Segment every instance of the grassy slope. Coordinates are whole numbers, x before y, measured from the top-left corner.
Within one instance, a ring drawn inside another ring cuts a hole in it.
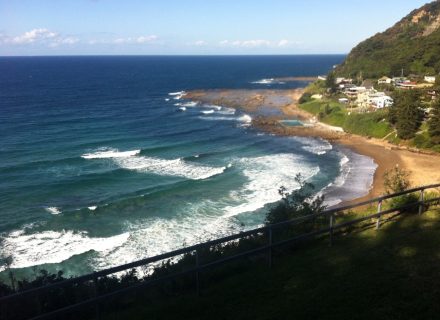
[[[378,231],[371,228],[345,236],[338,237],[333,246],[329,248],[327,240],[306,247],[302,250],[274,257],[274,267],[270,272],[265,263],[253,263],[253,267],[238,270],[235,275],[220,279],[212,279],[204,286],[201,297],[189,294],[142,304],[113,316],[120,318],[137,319],[336,319],[433,319],[438,317],[440,306],[437,302],[440,297],[440,248],[440,210],[433,210],[421,216],[398,217],[394,222],[386,224]]]
[[[378,111],[371,113],[360,114],[356,113],[349,114],[349,110],[344,106],[332,100],[314,100],[301,104],[299,107],[317,116],[321,112],[325,115],[319,119],[320,121],[335,126],[341,127],[347,132],[360,135],[378,138],[382,138],[389,134],[392,130],[389,124],[384,120],[386,117],[385,111]],[[325,112],[326,105],[329,105],[331,112],[327,114]]]

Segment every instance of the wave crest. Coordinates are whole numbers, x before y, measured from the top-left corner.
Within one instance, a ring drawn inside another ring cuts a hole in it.
[[[89,237],[87,232],[63,231],[59,232],[55,231],[46,231],[28,235],[23,231],[15,231],[4,238],[2,249],[7,256],[12,256],[12,268],[24,268],[42,264],[55,263],[60,263],[75,255],[81,254],[92,250],[105,254],[118,247],[122,246],[129,239],[129,233],[125,233],[107,238],[99,238]]]

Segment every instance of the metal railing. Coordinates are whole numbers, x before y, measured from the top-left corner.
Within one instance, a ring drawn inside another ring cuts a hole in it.
[[[328,234],[330,243],[333,244],[334,231],[372,219],[376,219],[376,230],[380,227],[383,215],[395,212],[399,214],[404,209],[417,207],[420,215],[428,204],[440,202],[440,197],[426,199],[425,190],[440,188],[440,183],[416,188],[393,194],[383,196],[350,205],[330,209],[322,212],[301,217],[287,221],[269,225],[187,247],[122,265],[106,269],[89,274],[69,279],[2,297],[0,297],[0,305],[3,306],[21,299],[27,299],[31,297],[37,297],[51,290],[88,282],[92,282],[94,287],[94,297],[48,312],[36,315],[29,319],[50,319],[74,312],[83,310],[92,306],[97,306],[101,303],[126,294],[158,283],[192,274],[195,275],[196,286],[198,294],[200,289],[199,274],[204,271],[235,260],[267,252],[269,265],[272,266],[272,253],[273,249],[289,244],[313,238],[319,235]],[[193,254],[195,258],[195,264],[192,268],[157,278],[150,278],[130,286],[107,293],[100,294],[97,289],[97,283],[99,278],[169,259],[186,254]],[[213,247],[253,236],[267,235],[268,241],[262,246],[206,263],[202,264],[199,258],[199,252]],[[301,224],[322,217],[328,217],[328,227],[315,230],[278,241],[273,241],[273,231],[284,227]],[[369,215],[336,224],[336,213],[373,204],[377,203],[377,212]],[[382,210],[382,205],[385,200],[419,192],[419,200],[399,207]]]

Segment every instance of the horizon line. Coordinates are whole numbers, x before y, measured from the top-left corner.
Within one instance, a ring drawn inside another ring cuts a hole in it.
[[[302,54],[77,54],[69,55],[71,54],[40,55],[0,55],[0,58],[23,57],[23,58],[28,57],[105,57],[103,56],[112,57],[174,57],[211,57],[244,56],[307,56],[313,56],[348,55],[348,53],[306,53]]]

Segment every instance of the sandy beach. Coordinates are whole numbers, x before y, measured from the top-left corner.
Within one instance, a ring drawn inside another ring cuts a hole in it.
[[[436,183],[440,183],[440,155],[423,153],[398,147],[382,140],[364,137],[337,131],[337,129],[317,122],[314,116],[298,107],[298,101],[305,89],[295,89],[291,90],[229,90],[195,91],[186,94],[185,99],[237,108],[252,115],[253,119],[252,125],[258,129],[280,135],[303,136],[324,138],[335,144],[339,144],[347,147],[358,153],[372,158],[378,166],[375,172],[373,184],[368,194],[362,198],[354,199],[349,202],[367,200],[384,194],[384,173],[397,165],[401,168],[410,172],[410,181],[412,186],[418,186]],[[303,127],[282,126],[278,121],[282,119],[297,119],[314,125]]]

